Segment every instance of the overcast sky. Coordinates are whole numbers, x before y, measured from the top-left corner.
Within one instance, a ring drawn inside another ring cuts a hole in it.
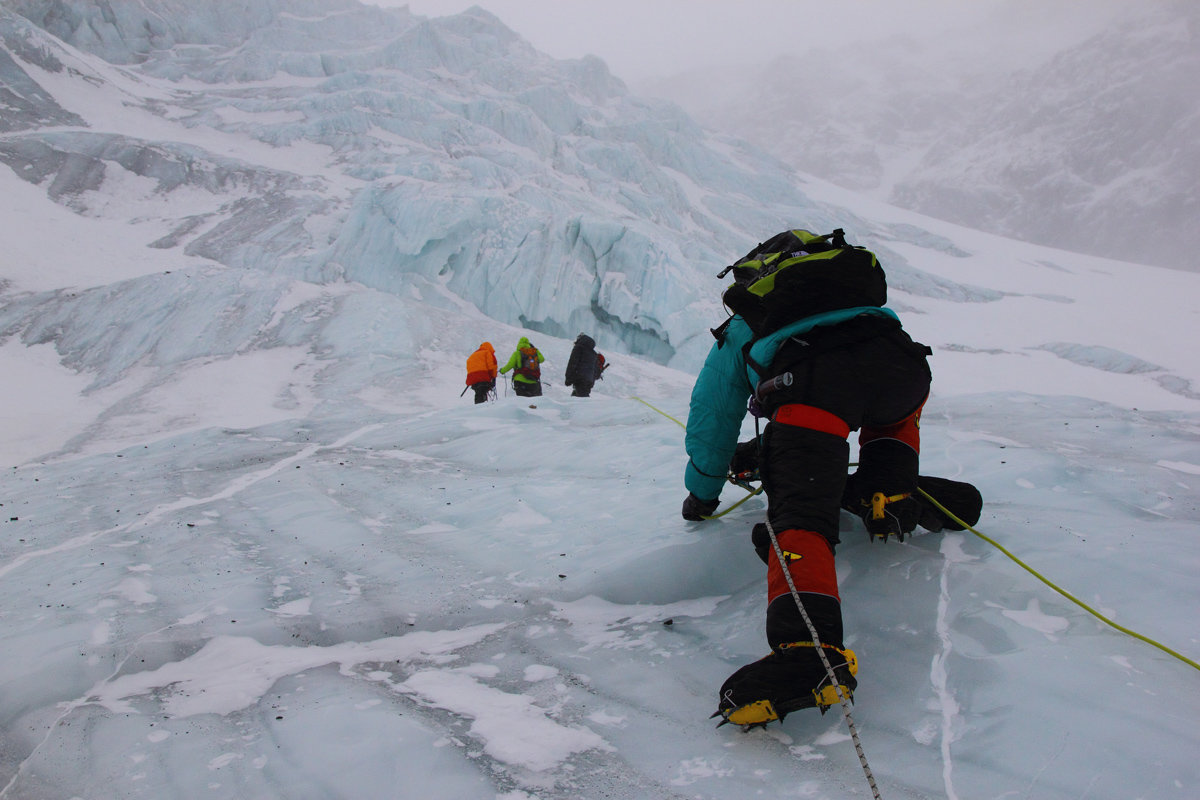
[[[541,51],[557,58],[576,58],[591,54],[601,57],[615,75],[629,82],[674,75],[694,67],[768,61],[772,57],[817,40],[828,45],[844,39],[849,58],[854,44],[900,33],[935,39],[951,30],[980,25],[986,20],[992,46],[1019,48],[1078,36],[1109,9],[1132,0],[364,0],[376,5],[394,7],[408,6],[413,13],[430,17],[458,14],[475,4],[488,10]]]
[[[1000,0],[922,0],[918,2],[883,0],[365,0],[375,5],[397,7],[407,5],[414,14],[433,17],[459,13],[475,5],[487,9],[538,49],[556,58],[577,58],[590,53],[601,57],[618,77],[631,80],[672,75],[694,66],[721,65],[743,61],[765,61],[802,43],[811,32],[830,42],[843,36],[848,42],[878,37],[897,30],[931,33],[982,19]]]

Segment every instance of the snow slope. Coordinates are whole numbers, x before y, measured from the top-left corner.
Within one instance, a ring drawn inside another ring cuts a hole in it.
[[[522,332],[471,314],[431,311],[419,302],[349,286],[351,297],[304,370],[287,347],[211,359],[198,373],[179,363],[180,381],[131,393],[96,419],[79,407],[71,419],[83,433],[59,452],[6,469],[0,487],[6,531],[1,559],[4,797],[594,797],[869,796],[839,715],[795,714],[782,725],[747,734],[711,726],[717,686],[732,669],[763,654],[763,574],[746,536],[764,508],[757,497],[718,522],[681,521],[682,428],[635,397],[683,421],[690,376],[621,356],[591,399],[572,399],[553,377],[565,363],[570,342],[534,336],[547,353],[548,395],[532,403],[505,393],[484,407],[458,397],[462,357],[478,339],[511,345]],[[850,644],[863,663],[855,715],[883,797],[1190,797],[1200,779],[1191,754],[1197,709],[1195,669],[1098,623],[968,533],[922,534],[903,543],[871,544],[857,522],[846,516],[838,566]],[[1193,616],[1200,422],[1192,399],[1141,407],[1156,391],[1154,381],[1091,365],[1089,386],[1071,394],[956,390],[1002,355],[938,352],[938,389],[926,415],[923,469],[977,482],[988,501],[980,529],[1116,620],[1197,658]],[[1022,383],[1042,354],[1008,356],[1003,371]],[[59,386],[29,373],[28,392],[41,397]]]

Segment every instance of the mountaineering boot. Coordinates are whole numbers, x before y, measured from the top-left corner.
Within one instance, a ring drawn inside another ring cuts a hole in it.
[[[983,501],[981,495],[976,487],[969,483],[931,476],[921,476],[917,479],[920,494],[913,497],[921,504],[920,526],[934,532],[944,530],[963,530],[963,522],[967,525],[976,525],[981,517]],[[928,498],[935,500],[945,511],[937,507]]]
[[[832,544],[820,534],[800,529],[789,529],[778,534],[777,540],[784,559],[781,564],[772,544],[767,542],[768,600],[765,629],[768,646],[775,651],[792,642],[816,640],[837,647],[843,645],[843,630]],[[801,604],[806,609],[807,622],[798,608]],[[792,594],[792,584],[796,589],[796,595]]]
[[[769,522],[755,528],[751,538],[767,562],[768,574],[767,640],[772,653],[736,671],[721,687],[717,712],[713,715],[746,727],[765,724],[800,708],[817,707],[823,710],[839,701],[837,686],[848,700],[856,687],[857,664],[852,652],[842,649],[843,631],[832,543],[819,533],[802,529],[787,529],[774,534]],[[819,654],[824,653],[835,675],[832,680]],[[813,641],[822,643],[819,651]]]
[[[852,479],[848,476],[846,489],[853,492],[852,512],[862,518],[872,540],[878,537],[886,541],[889,535],[895,535],[900,541],[917,526],[921,513],[920,505],[915,498],[918,492],[919,432],[917,425],[920,413],[919,409],[909,417],[890,426],[863,428],[860,438],[859,467]]]
[[[836,678],[836,685],[831,679],[812,641],[782,644],[764,658],[742,667],[727,679],[720,690],[718,710],[713,716],[723,716],[721,725],[731,722],[747,728],[758,725],[764,726],[771,720],[782,720],[789,712],[817,706],[823,714],[827,708],[840,702],[838,687],[845,698],[851,701],[856,687],[857,660],[853,652],[826,645],[821,645]]]
[[[916,525],[932,532],[963,530],[962,522],[972,526],[980,520],[983,502],[980,493],[972,484],[938,477],[922,475],[917,478],[918,493],[909,496],[916,507]],[[848,476],[841,504],[844,510],[863,519],[873,538],[886,532],[896,534],[900,539],[912,529],[904,527],[912,522],[911,510],[885,503],[885,523],[874,523],[868,518],[873,514],[872,501],[873,495],[865,492],[861,478],[856,472]],[[946,511],[940,509],[930,501],[928,496],[937,501]],[[892,520],[888,513],[895,513],[896,519]]]

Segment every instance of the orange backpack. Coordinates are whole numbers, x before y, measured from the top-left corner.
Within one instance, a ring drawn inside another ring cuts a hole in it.
[[[520,375],[532,381],[540,381],[540,364],[538,356],[538,350],[531,346],[526,348],[520,348],[521,360],[520,365],[515,370],[516,374]]]

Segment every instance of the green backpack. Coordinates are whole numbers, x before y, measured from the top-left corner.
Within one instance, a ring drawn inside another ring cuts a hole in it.
[[[720,278],[732,272],[735,281],[724,294],[723,300],[732,311],[745,319],[757,336],[765,335],[801,318],[836,309],[869,306],[882,307],[887,301],[886,276],[875,255],[864,248],[846,244],[844,230],[839,228],[829,234],[817,235],[802,229],[784,231],[760,244],[716,276]]]

